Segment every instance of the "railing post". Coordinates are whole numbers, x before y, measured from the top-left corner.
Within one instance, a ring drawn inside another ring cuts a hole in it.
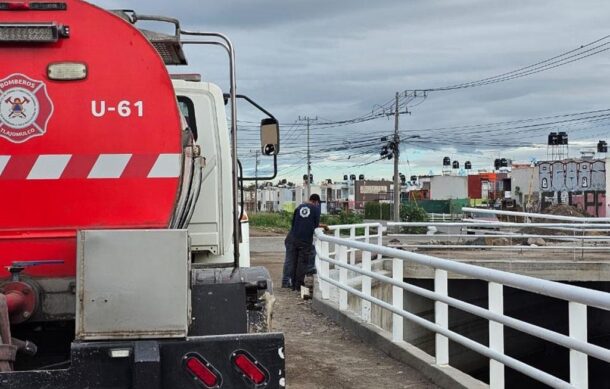
[[[582,228],[581,241],[581,260],[584,260],[584,241],[585,231],[586,233],[585,228]]]
[[[370,226],[368,225],[365,226],[364,235],[364,242],[367,244],[371,243],[370,242]]]
[[[364,299],[361,299],[361,315],[364,322],[371,323],[371,302]],[[371,252],[367,251],[362,251],[362,270],[371,272]],[[362,278],[362,292],[367,296],[371,296],[371,284],[372,280],[369,276],[363,275]]]
[[[347,310],[348,306],[348,295],[346,290],[339,288],[339,309],[342,311]],[[337,255],[338,261],[342,264],[347,264],[347,247],[340,245],[337,248]],[[340,267],[339,272],[339,283],[342,285],[347,285],[347,269],[343,267]]]
[[[380,223],[378,223],[377,232],[377,244],[378,246],[382,246],[383,244],[383,225]],[[379,252],[377,255],[377,260],[381,260],[382,256]]]
[[[341,230],[342,229],[338,228],[334,230],[334,237],[336,238],[340,238],[341,236]],[[338,249],[339,245],[335,243],[334,244],[335,259],[337,260],[339,258],[338,255]]]
[[[315,239],[314,248],[315,246],[315,265],[316,269],[320,269],[320,262],[321,246],[321,242],[319,239]]]
[[[349,251],[349,261],[350,265],[355,265],[355,249],[351,248]],[[350,240],[354,240],[356,236],[356,228],[353,226],[351,226],[350,229]]]
[[[403,333],[403,317],[393,312],[392,317],[392,338],[394,342],[402,341],[404,340]],[[404,310],[403,297],[404,290],[397,286],[392,286],[392,304],[394,308]],[[397,258],[393,258],[393,280],[403,282],[403,261]]]
[[[435,347],[436,365],[445,365],[449,364],[449,347],[448,338],[437,333],[435,336]],[[434,284],[434,289],[436,293],[447,296],[448,292],[448,276],[447,271],[439,269],[435,269]],[[448,329],[448,305],[439,301],[435,301],[435,323],[445,329]]]
[[[587,306],[583,304],[574,302],[569,302],[569,336],[572,338],[587,342]],[[588,388],[588,356],[580,351],[570,350],[570,383],[579,389]]]
[[[322,294],[322,299],[328,300],[330,296],[329,295],[330,284],[325,281],[320,280],[320,287]],[[321,260],[320,267],[320,272],[322,276],[329,277],[330,275],[330,265],[327,261]],[[329,242],[323,241],[321,243],[321,249],[320,256],[327,258],[329,257]]]
[[[488,307],[489,311],[494,313],[503,314],[503,285],[493,282],[488,282]],[[499,323],[489,320],[489,345],[490,349],[498,352],[504,354],[504,336],[503,325]],[[503,389],[505,385],[505,381],[504,377],[505,373],[504,365],[497,361],[490,359],[490,389]]]

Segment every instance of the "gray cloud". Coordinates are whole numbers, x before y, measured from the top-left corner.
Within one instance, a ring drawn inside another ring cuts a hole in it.
[[[291,123],[301,114],[337,120],[363,115],[376,105],[391,100],[395,91],[433,87],[480,79],[513,70],[579,46],[608,34],[607,18],[610,5],[604,1],[491,1],[459,0],[450,2],[437,0],[321,1],[232,0],[219,2],[205,2],[190,0],[167,2],[161,0],[121,2],[115,0],[102,4],[107,7],[135,8],[141,12],[162,14],[179,17],[186,28],[223,31],[231,37],[237,49],[239,90],[257,99],[285,123]],[[503,121],[590,110],[610,107],[607,82],[610,77],[610,51],[566,66],[521,79],[484,87],[431,94],[425,103],[414,108],[412,116],[401,116],[401,129],[408,132],[440,127]],[[432,168],[438,170],[438,163],[444,154],[469,154],[480,164],[490,165],[490,151],[481,154],[482,147],[451,146],[451,139],[447,138],[447,148],[441,151],[405,148],[406,174],[425,173]],[[314,152],[316,176],[342,176],[344,170],[359,169],[368,175],[391,176],[391,163],[383,162],[362,167],[350,168],[374,157],[361,150],[359,155],[342,162],[322,161],[328,156],[338,159],[346,155]],[[393,121],[381,119],[354,127],[319,130],[313,133],[319,142],[333,143],[347,138],[358,139],[392,131]],[[197,53],[190,50],[192,70],[202,72],[205,78],[217,82],[226,90],[226,61],[217,51],[203,50]],[[545,150],[504,148],[496,152],[527,160],[536,153],[543,158]],[[573,139],[593,139],[606,134],[606,127],[598,125],[588,130],[573,131]],[[304,151],[304,141],[300,131],[290,131],[284,150]],[[544,134],[507,135],[506,141],[544,142]],[[281,158],[292,178],[301,176],[303,170],[287,167],[297,159],[292,153]],[[241,138],[248,144],[254,136],[248,134]],[[247,115],[246,120],[256,120],[255,116]],[[440,145],[427,145],[436,150]],[[489,134],[501,138],[503,134]]]

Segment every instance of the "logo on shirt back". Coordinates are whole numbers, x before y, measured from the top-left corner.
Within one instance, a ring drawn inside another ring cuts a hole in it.
[[[308,207],[302,207],[299,212],[301,217],[304,218],[310,217],[309,216],[311,211],[310,210]]]

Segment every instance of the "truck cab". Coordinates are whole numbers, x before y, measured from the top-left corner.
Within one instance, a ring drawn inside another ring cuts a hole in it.
[[[233,233],[231,191],[231,153],[223,93],[217,85],[207,82],[202,82],[200,75],[188,75],[186,76],[172,76],[172,81],[176,94],[180,109],[193,133],[197,144],[205,161],[203,165],[201,188],[197,202],[188,227],[194,262],[207,265],[232,265],[233,261],[232,239]],[[246,265],[240,262],[240,266]]]

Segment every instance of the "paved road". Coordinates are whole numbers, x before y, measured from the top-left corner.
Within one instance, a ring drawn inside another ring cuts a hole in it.
[[[392,359],[380,351],[366,344],[325,317],[311,310],[311,301],[302,301],[296,293],[285,289],[275,288],[276,301],[273,317],[273,330],[284,332],[286,339],[286,364],[287,388],[292,389],[342,389],[356,389],[385,388],[392,389],[415,388],[437,388],[415,370]],[[283,236],[274,237],[251,237],[251,256],[253,265],[267,267],[271,273],[275,285],[281,285],[280,281],[284,255]]]
[[[285,236],[279,235],[277,236],[251,237],[250,238],[250,249],[251,253],[260,252],[275,252],[279,253],[285,251],[284,242]]]

